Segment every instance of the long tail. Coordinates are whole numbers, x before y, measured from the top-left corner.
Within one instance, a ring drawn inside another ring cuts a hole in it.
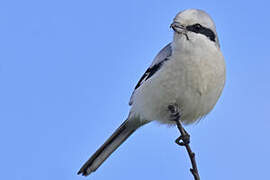
[[[109,138],[89,159],[81,168],[78,172],[77,175],[82,174],[83,176],[87,176],[91,173],[95,171],[114,151],[139,127],[145,123],[139,123],[138,120],[135,124],[135,121],[125,120],[120,126]]]

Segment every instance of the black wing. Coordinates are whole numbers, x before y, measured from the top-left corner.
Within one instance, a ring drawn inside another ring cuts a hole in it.
[[[154,75],[161,67],[164,62],[168,60],[168,58],[165,58],[165,59],[157,64],[156,64],[151,67],[149,67],[140,79],[136,86],[135,85],[135,90],[141,86],[141,84]]]

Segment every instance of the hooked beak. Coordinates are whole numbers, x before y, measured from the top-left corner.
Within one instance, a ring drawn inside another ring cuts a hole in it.
[[[183,25],[179,23],[174,21],[170,26],[170,29],[171,27],[174,31],[175,32],[181,34],[185,33],[186,31],[186,27]]]

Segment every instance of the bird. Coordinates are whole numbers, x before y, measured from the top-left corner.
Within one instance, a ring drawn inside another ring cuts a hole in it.
[[[178,13],[174,18],[170,26],[173,31],[173,40],[168,44],[157,54],[152,63],[137,83],[129,101],[130,111],[127,118],[106,141],[89,159],[81,168],[77,174],[81,174],[87,176],[98,169],[103,162],[134,132],[140,127],[152,121],[157,121],[163,124],[175,125],[176,123],[171,117],[170,105],[174,105],[178,107],[180,116],[180,122],[186,125],[196,122],[207,115],[213,108],[217,102],[224,88],[226,76],[226,67],[224,57],[221,52],[215,24],[209,14],[202,10],[198,9],[186,9]]]

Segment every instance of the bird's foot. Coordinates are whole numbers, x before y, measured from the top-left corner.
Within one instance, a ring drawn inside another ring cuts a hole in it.
[[[179,120],[181,115],[180,114],[180,110],[177,104],[170,104],[169,106],[168,104],[168,109],[170,112],[170,120],[173,121],[178,121]]]
[[[176,122],[176,124],[181,126],[182,131],[181,136],[176,139],[175,142],[177,144],[181,146],[184,146],[190,143],[190,136],[185,130],[182,126],[180,122],[181,113],[180,115],[181,110],[177,104],[171,104],[168,106],[168,110],[170,111],[170,120]]]

